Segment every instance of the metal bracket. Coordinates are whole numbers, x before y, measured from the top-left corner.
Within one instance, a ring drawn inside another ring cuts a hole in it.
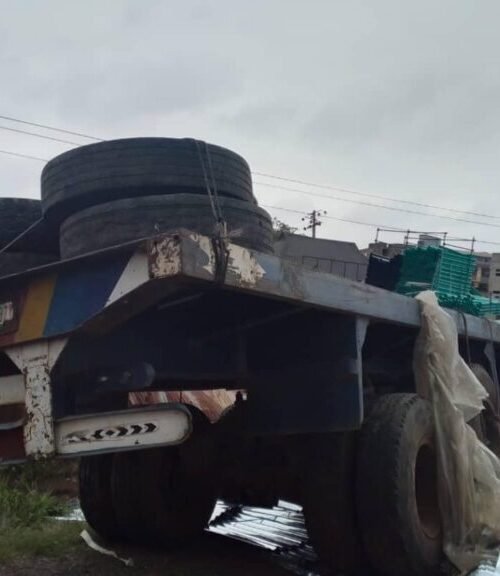
[[[50,373],[66,344],[66,338],[48,340],[15,346],[4,349],[5,352],[17,367],[24,374],[26,418],[23,430],[24,445],[27,456],[37,458],[46,457],[55,454],[54,426],[52,408],[52,395]]]

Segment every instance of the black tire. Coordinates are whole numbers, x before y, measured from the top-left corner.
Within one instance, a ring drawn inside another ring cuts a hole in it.
[[[41,203],[39,200],[19,198],[0,198],[0,250],[17,237],[34,223],[41,218],[42,214],[41,209]]]
[[[114,455],[109,454],[84,457],[80,458],[79,471],[79,483],[80,505],[87,522],[94,531],[105,540],[111,542],[120,540],[122,535],[112,503],[111,492],[111,478]]]
[[[194,193],[162,196],[151,196],[114,201],[82,210],[64,221],[60,230],[60,252],[62,258],[69,258],[129,241],[183,228],[210,236],[214,234],[215,220],[208,196],[194,195]],[[265,252],[272,252],[272,221],[267,212],[257,206],[237,200],[225,198],[219,198],[221,209],[228,226],[229,236],[234,235],[233,242],[246,247]]]
[[[442,541],[441,520],[438,501],[437,470],[432,413],[429,403],[413,394],[390,394],[379,398],[363,426],[358,453],[357,484],[358,520],[367,557],[375,570],[382,574],[390,576],[429,576],[439,573],[442,557]]]
[[[204,415],[195,411],[193,415],[194,432],[192,437],[182,445],[116,454],[112,474],[112,492],[113,506],[121,529],[127,540],[134,543],[144,543],[170,547],[184,544],[202,534],[211,516],[216,502],[215,485],[213,478],[213,458],[212,439],[206,434],[209,424]]]
[[[216,485],[214,471],[214,439],[211,434],[211,426],[205,415],[194,407],[190,407],[193,419],[193,434],[184,444],[163,449],[150,450],[146,455],[147,499],[144,503],[151,530],[150,536],[152,541],[160,546],[171,547],[187,544],[201,535],[208,524],[216,504]]]
[[[21,272],[33,268],[47,264],[56,260],[56,256],[45,254],[19,252],[0,252],[0,277]]]
[[[146,451],[121,452],[114,455],[111,476],[111,494],[112,508],[123,539],[132,543],[147,543],[150,537],[149,532],[150,524],[146,514],[144,503],[149,496],[145,488],[146,460]]]
[[[488,397],[485,401],[483,411],[469,423],[476,432],[480,440],[500,458],[500,394],[498,389],[487,370],[481,364],[471,364],[470,368],[488,393]]]
[[[66,152],[54,158],[43,169],[41,183],[43,212],[60,219],[87,207],[112,200],[159,194],[184,193],[196,193],[206,195],[206,184],[196,141],[189,139],[155,138],[130,138],[87,145]],[[250,170],[245,160],[234,152],[218,146],[207,144],[217,189],[220,195],[236,198],[254,203]],[[200,144],[206,167],[208,163],[204,142]]]
[[[316,441],[312,458],[308,463],[308,469],[303,498],[303,508],[307,530],[312,544],[318,556],[325,573],[350,575],[366,573],[364,556],[357,526],[355,496],[357,437],[355,433],[329,435]]]

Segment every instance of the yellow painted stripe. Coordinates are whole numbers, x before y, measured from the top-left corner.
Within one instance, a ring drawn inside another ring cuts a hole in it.
[[[56,275],[52,275],[34,280],[29,287],[18,330],[15,338],[16,342],[24,341],[39,338],[43,335],[43,333],[55,286]]]

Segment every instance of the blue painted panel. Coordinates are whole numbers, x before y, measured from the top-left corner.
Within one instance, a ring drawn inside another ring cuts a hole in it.
[[[130,258],[130,253],[125,254],[115,254],[113,259],[97,261],[82,262],[77,266],[61,271],[58,277],[50,309],[45,326],[44,333],[46,337],[71,331],[98,312],[103,308],[113,289],[120,278]]]

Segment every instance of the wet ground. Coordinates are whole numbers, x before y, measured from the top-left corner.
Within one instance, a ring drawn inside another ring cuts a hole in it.
[[[84,542],[67,557],[55,558],[38,558],[26,560],[19,559],[0,568],[0,576],[237,576],[290,576],[290,572],[274,563],[268,553],[261,549],[216,535],[206,534],[197,544],[173,553],[160,554],[145,550],[127,548],[119,550],[120,555],[134,558],[134,567],[128,567],[115,559],[104,556],[88,548]]]
[[[28,560],[18,559],[6,566],[0,566],[0,576],[92,576],[164,576],[251,576],[312,576],[316,574],[314,553],[308,541],[301,510],[295,505],[282,502],[275,508],[232,507],[218,501],[210,526],[202,539],[193,545],[173,552],[163,553],[136,548],[122,547],[115,550],[121,558],[132,558],[134,566],[128,567],[115,558],[111,558],[91,549],[81,540],[68,556],[57,558],[40,557]],[[82,521],[81,512],[76,507],[66,520]]]

